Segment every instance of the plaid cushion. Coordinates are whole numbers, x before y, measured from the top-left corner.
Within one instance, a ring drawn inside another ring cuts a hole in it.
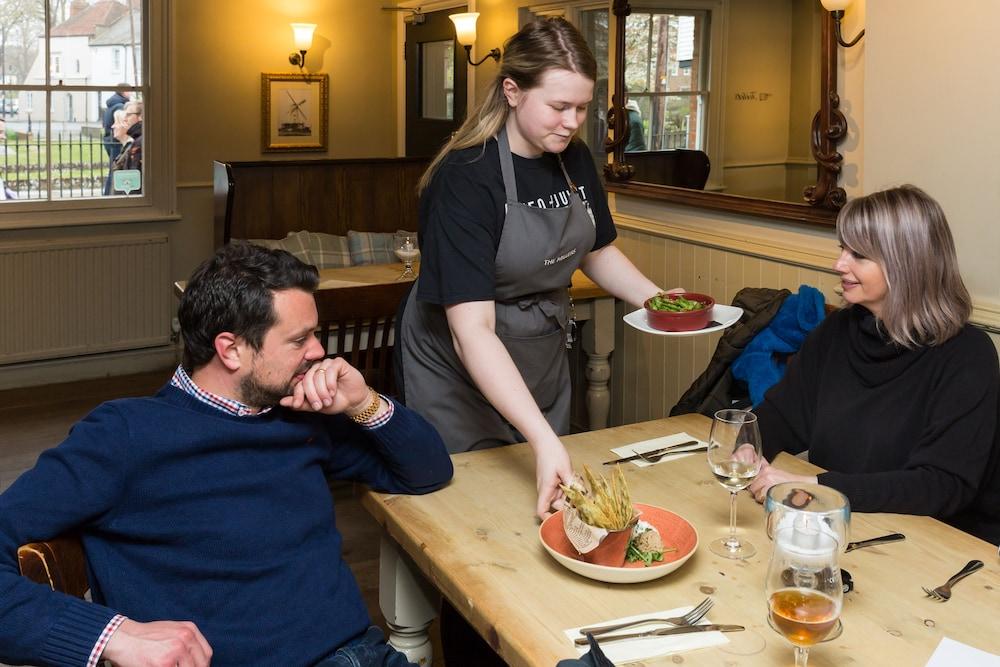
[[[289,232],[286,238],[281,240],[281,248],[287,251],[304,263],[314,265],[315,261],[310,252],[310,232],[306,231],[297,231],[293,232]]]
[[[351,260],[354,265],[394,263],[397,259],[393,249],[393,233],[365,232],[360,232],[348,230],[348,242]]]
[[[353,265],[347,237],[342,235],[335,235],[323,233],[309,232],[309,253],[314,263],[318,269],[342,267],[347,267]]]

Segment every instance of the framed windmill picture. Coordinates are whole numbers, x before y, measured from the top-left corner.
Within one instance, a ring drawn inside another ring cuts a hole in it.
[[[329,79],[327,74],[261,73],[262,115],[262,152],[324,151],[328,149],[329,91]]]

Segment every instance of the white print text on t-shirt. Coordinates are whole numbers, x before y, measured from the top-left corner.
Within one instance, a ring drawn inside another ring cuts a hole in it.
[[[525,206],[545,209],[548,208],[559,208],[568,206],[570,201],[570,190],[566,189],[549,195],[547,199],[541,198],[525,202]],[[585,186],[578,186],[577,189],[580,194],[582,200],[589,210],[590,205],[585,192]]]

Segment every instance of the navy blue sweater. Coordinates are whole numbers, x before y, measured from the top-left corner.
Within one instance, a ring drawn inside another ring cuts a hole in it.
[[[214,650],[213,665],[311,665],[366,629],[370,621],[355,580],[343,559],[326,477],[361,481],[380,491],[419,494],[435,490],[451,479],[452,465],[441,439],[425,420],[397,403],[392,420],[368,432],[344,416],[328,417],[277,408],[261,416],[235,417],[203,403],[168,385],[154,397],[106,402],[77,424],[59,447],[43,453],[34,469],[24,474],[0,498],[0,662],[83,666],[102,629],[117,612],[137,621],[190,620],[198,626]],[[50,538],[75,527],[81,527],[95,605],[59,594],[19,576],[15,550],[22,543]]]

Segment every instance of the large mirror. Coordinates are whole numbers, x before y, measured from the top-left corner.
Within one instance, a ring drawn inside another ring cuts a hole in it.
[[[832,36],[832,19],[817,0],[615,0],[613,7],[616,41],[614,104],[608,115],[609,137],[606,145],[615,157],[606,170],[609,190],[719,209],[734,210],[820,224],[831,224],[846,196],[836,184],[841,158],[835,148],[847,129],[836,96],[836,43]]]

